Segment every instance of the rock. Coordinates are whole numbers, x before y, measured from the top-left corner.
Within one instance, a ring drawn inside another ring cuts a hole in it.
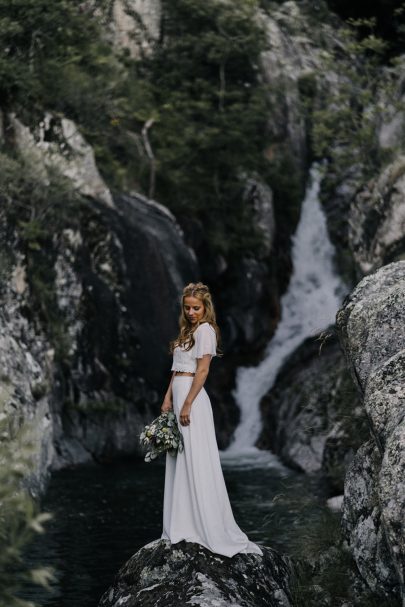
[[[161,12],[161,0],[114,0],[112,4],[112,20],[109,25],[113,38],[113,42],[117,47],[128,49],[131,57],[136,58],[153,51],[153,43],[159,39],[160,32]]]
[[[395,593],[397,582],[384,532],[384,527],[378,502],[379,501],[377,483],[378,473],[381,466],[381,456],[372,441],[368,441],[360,448],[348,470],[345,480],[345,494],[343,504],[343,517],[342,522],[344,532],[360,574],[370,589],[378,594],[387,595]]]
[[[329,498],[326,503],[328,507],[329,508],[334,512],[340,512],[342,508],[343,503],[344,495],[340,495]]]
[[[331,240],[335,246],[337,263],[340,273],[344,278],[347,284],[354,286],[359,278],[359,271],[354,260],[352,249],[349,245],[349,225],[348,220],[351,205],[357,193],[364,185],[363,166],[358,162],[343,170],[336,170],[334,166],[329,166],[321,183],[320,198],[326,213],[328,228]]]
[[[319,86],[327,81],[329,88],[335,89],[339,80],[338,74],[325,68],[325,55],[331,49],[342,44],[339,38],[339,29],[340,21],[331,11],[324,12],[322,22],[316,14],[317,28],[313,26],[312,6],[290,0],[273,6],[270,11],[262,10],[257,16],[267,32],[267,47],[261,58],[261,68],[264,80],[268,83],[269,97],[272,107],[269,117],[269,128],[273,141],[285,143],[291,154],[297,169],[306,172],[308,160],[308,138],[306,117],[305,98],[315,96],[320,93]],[[282,150],[283,146],[277,143],[269,151],[271,158]],[[317,82],[319,74],[322,79]]]
[[[344,303],[337,315],[337,324],[340,338],[353,376],[362,394],[371,429],[371,439],[360,448],[349,469],[345,481],[343,516],[346,537],[361,575],[371,589],[383,596],[390,597],[401,595],[404,600],[405,536],[403,522],[405,518],[405,406],[404,358],[405,351],[405,261],[399,261],[383,267],[363,279]]]
[[[274,386],[262,400],[261,405],[263,421],[262,432],[258,440],[257,447],[270,449],[281,457],[286,464],[307,473],[322,471],[329,481],[333,492],[342,492],[345,469],[360,444],[365,432],[365,415],[360,409],[357,391],[346,368],[345,361],[336,337],[331,329],[323,333],[328,336],[322,347],[319,339],[309,338],[287,359],[278,375]]]
[[[326,176],[321,185],[321,198],[327,213],[329,230],[333,241],[337,248],[337,258],[341,271],[349,282],[354,285],[361,277],[384,265],[405,257],[405,205],[404,174],[405,158],[403,154],[403,126],[405,122],[404,101],[405,56],[400,56],[392,67],[382,66],[378,80],[380,86],[371,105],[365,108],[365,119],[370,122],[370,132],[376,132],[375,149],[370,151],[374,164],[373,170],[362,159],[363,154],[358,150],[350,149],[351,143],[347,147],[346,153],[352,155],[354,160],[349,166],[339,167],[337,163],[330,163]]]
[[[8,116],[13,132],[15,146],[25,160],[29,163],[34,163],[39,178],[46,184],[48,183],[48,168],[54,168],[71,180],[75,188],[82,194],[93,197],[103,202],[108,206],[113,206],[113,201],[111,193],[98,171],[95,161],[93,149],[85,140],[77,126],[72,120],[46,112],[43,119],[37,126],[33,132],[19,120],[13,111]]]
[[[49,357],[50,345],[44,333],[35,329],[22,312],[18,298],[12,288],[12,283],[1,286],[0,327],[0,416],[7,416],[10,438],[18,448],[18,431],[25,430],[34,446],[32,454],[32,469],[25,479],[26,485],[34,497],[42,493],[49,479],[50,468],[55,457],[54,430],[52,419],[52,407],[50,399],[50,373],[51,363]]]
[[[246,180],[244,199],[247,205],[251,207],[255,225],[258,227],[263,236],[263,245],[264,243],[263,257],[271,253],[274,245],[275,229],[275,221],[273,203],[273,192],[268,186],[256,176]]]
[[[396,262],[385,267],[364,278],[357,286],[351,295],[347,297],[342,307],[337,314],[337,324],[339,337],[346,355],[350,370],[362,394],[364,394],[370,374],[378,369],[390,358],[403,349],[405,336],[404,311],[405,290],[404,286],[404,274],[405,262]]]
[[[98,208],[97,213],[89,213],[90,221],[84,222],[80,236],[75,235],[76,246],[69,239],[59,238],[57,264],[62,258],[64,283],[56,285],[58,300],[73,343],[69,368],[63,382],[57,388],[58,418],[61,429],[57,441],[60,465],[64,466],[73,459],[75,464],[86,455],[98,460],[112,457],[118,453],[141,453],[136,437],[142,425],[158,414],[162,397],[170,379],[170,356],[167,350],[169,341],[177,334],[178,305],[182,288],[187,279],[198,276],[198,268],[193,253],[183,244],[181,231],[173,217],[167,209],[140,196],[116,196],[117,211]]]
[[[368,274],[383,265],[405,256],[405,156],[400,155],[382,171],[382,173],[372,180],[356,195],[350,207],[348,223],[349,227],[349,243],[356,263],[363,275]]]
[[[403,150],[403,140],[402,136],[405,120],[405,114],[402,107],[398,104],[398,101],[404,102],[405,98],[404,92],[405,76],[405,55],[400,55],[395,58],[395,64],[382,66],[382,83],[390,81],[393,85],[386,87],[382,86],[378,92],[378,98],[375,103],[385,110],[381,120],[377,127],[377,131],[379,146],[381,150],[399,153]]]
[[[264,556],[253,554],[238,554],[231,558],[214,553],[197,543],[182,541],[172,545],[166,540],[155,540],[142,548],[127,561],[116,575],[113,585],[103,594],[98,607],[117,607],[122,604],[128,607],[142,606],[167,607],[184,605],[217,606],[237,605],[241,607],[288,607],[293,604],[289,585],[292,577],[291,563],[272,549],[262,546]]]
[[[275,328],[278,317],[278,311],[274,293],[271,292],[271,279],[268,266],[265,262],[252,258],[243,258],[236,263],[232,263],[222,285],[222,292],[218,294],[218,309],[223,319],[222,326],[227,345],[230,351],[242,353],[252,356],[260,353],[267,344]]]
[[[34,472],[29,484],[33,494],[44,491],[50,471],[84,462],[103,461],[126,454],[142,455],[137,437],[144,424],[158,414],[162,397],[170,380],[171,358],[167,350],[169,341],[178,333],[178,307],[182,288],[187,281],[198,279],[198,266],[193,252],[184,244],[181,230],[171,213],[163,206],[139,196],[117,196],[113,206],[108,206],[98,200],[87,200],[62,225],[50,226],[45,256],[35,250],[33,259],[29,249],[19,251],[14,235],[14,225],[7,232],[13,240],[3,242],[12,260],[8,273],[1,274],[0,341],[0,357],[2,372],[0,383],[2,409],[16,428],[31,422],[36,451],[33,456]],[[39,278],[34,272],[39,263],[46,271],[47,287],[53,298],[39,301],[32,281]],[[51,304],[52,310],[43,308]]]
[[[154,44],[159,40],[160,35],[162,11],[161,0],[113,0],[107,3],[101,3],[96,0],[84,0],[81,4],[81,10],[86,11],[100,21],[104,28],[103,32],[106,41],[118,50],[125,50],[132,59],[141,59],[153,51]]]

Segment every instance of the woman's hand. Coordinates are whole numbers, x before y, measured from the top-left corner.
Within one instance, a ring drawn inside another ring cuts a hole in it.
[[[181,425],[186,426],[190,425],[190,420],[191,404],[184,402],[184,403],[180,412],[180,421]]]
[[[161,406],[161,413],[168,412],[166,411],[172,410],[173,406],[172,407],[172,402],[169,398],[165,398],[162,405]]]

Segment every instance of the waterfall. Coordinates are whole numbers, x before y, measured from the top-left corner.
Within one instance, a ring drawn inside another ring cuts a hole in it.
[[[275,466],[280,465],[276,456],[268,451],[257,449],[254,445],[261,431],[260,400],[273,386],[279,371],[285,361],[306,338],[316,335],[335,321],[335,316],[347,289],[335,271],[333,262],[334,248],[329,238],[325,216],[319,200],[319,192],[322,175],[322,167],[316,162],[311,168],[309,180],[302,206],[300,220],[292,240],[292,252],[293,270],[287,291],[281,299],[281,318],[275,333],[265,351],[263,360],[255,367],[241,367],[237,370],[236,385],[233,395],[240,410],[240,423],[236,429],[231,443],[227,449],[220,452],[221,462],[233,465],[242,465]]]

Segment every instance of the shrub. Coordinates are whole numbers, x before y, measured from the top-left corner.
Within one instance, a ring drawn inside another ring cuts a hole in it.
[[[55,581],[54,570],[50,567],[41,567],[33,569],[28,569],[24,562],[23,551],[38,533],[44,533],[43,524],[52,517],[51,513],[41,512],[38,505],[23,486],[24,482],[32,468],[32,456],[34,452],[34,446],[29,438],[29,426],[24,426],[17,431],[13,431],[13,425],[6,415],[2,406],[0,412],[0,606],[5,607],[35,607],[33,603],[25,601],[17,596],[18,592],[23,589],[26,584],[35,584],[50,589],[50,582]]]

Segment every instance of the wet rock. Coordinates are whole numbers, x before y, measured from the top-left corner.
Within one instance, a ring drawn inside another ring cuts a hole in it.
[[[231,558],[213,553],[197,543],[181,541],[174,545],[165,540],[156,540],[142,548],[125,563],[117,574],[111,588],[106,591],[100,600],[99,607],[137,606],[166,607],[185,605],[215,606],[238,605],[242,607],[288,607],[292,605],[291,593],[289,586],[292,576],[291,562],[272,549],[262,546],[264,556],[253,554],[238,554]]]
[[[405,518],[405,427],[404,423],[405,399],[404,365],[405,343],[405,262],[401,261],[385,266],[362,280],[346,301],[337,315],[338,330],[352,374],[362,394],[371,429],[372,439],[361,447],[347,472],[343,510],[345,533],[359,570],[369,587],[384,596],[404,596],[405,536],[403,522]]]

